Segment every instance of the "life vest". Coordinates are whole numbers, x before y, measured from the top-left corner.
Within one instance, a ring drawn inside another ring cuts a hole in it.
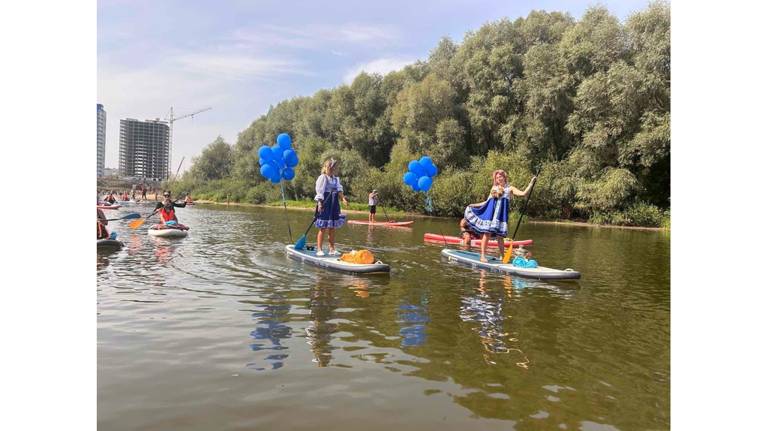
[[[160,212],[161,216],[164,221],[175,220],[176,220],[175,212],[173,208],[169,209],[171,210],[166,210],[163,206],[160,210]]]

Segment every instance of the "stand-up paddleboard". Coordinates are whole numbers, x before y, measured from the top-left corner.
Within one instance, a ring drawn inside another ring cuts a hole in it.
[[[148,234],[151,236],[169,238],[182,238],[188,236],[188,228],[183,225],[176,225],[182,228],[171,227],[167,227],[164,225],[152,225],[148,230]]]
[[[449,249],[443,249],[441,254],[446,257],[451,261],[455,261],[470,265],[474,268],[479,268],[494,271],[503,272],[527,278],[560,280],[569,279],[578,279],[582,276],[579,272],[569,268],[564,270],[549,268],[540,266],[535,268],[525,268],[514,266],[510,263],[505,265],[497,258],[486,255],[487,262],[480,262],[479,257],[479,253],[468,251]]]
[[[124,244],[120,241],[112,239],[102,239],[97,241],[97,251],[111,251],[118,250],[122,248]]]
[[[305,249],[299,250],[295,250],[293,245],[287,245],[286,250],[289,256],[297,260],[328,269],[346,272],[357,273],[390,273],[390,266],[379,261],[371,264],[359,264],[342,261],[339,256],[324,256],[320,257],[316,256],[316,250],[309,250]]]
[[[370,222],[367,220],[347,220],[347,224],[364,225],[380,226],[389,227],[407,227],[413,224],[415,221],[404,221],[396,222],[398,221],[375,222]]]
[[[121,205],[117,204],[110,205],[98,204],[97,205],[97,209],[108,210],[120,209]]]
[[[432,233],[424,233],[424,241],[445,244],[461,244],[462,240],[460,237],[452,236],[448,236]],[[504,241],[505,247],[509,247],[513,243],[516,247],[530,245],[534,242],[532,239],[513,241],[506,239]],[[481,243],[481,239],[471,239],[471,247],[480,247]],[[498,243],[497,240],[489,240],[487,244],[488,247],[498,247]]]

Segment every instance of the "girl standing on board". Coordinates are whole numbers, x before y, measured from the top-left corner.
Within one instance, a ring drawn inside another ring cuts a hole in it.
[[[485,255],[488,239],[495,235],[498,239],[500,258],[504,253],[504,239],[507,235],[507,226],[510,195],[521,197],[527,196],[537,176],[532,178],[525,190],[521,191],[507,183],[507,176],[505,171],[497,170],[492,173],[493,185],[488,198],[484,203],[468,205],[465,210],[464,217],[472,230],[482,235],[480,257],[480,262],[487,262]]]
[[[317,235],[317,256],[324,256],[325,254],[322,249],[323,236],[327,232],[328,236],[329,248],[328,255],[336,255],[340,254],[335,250],[335,229],[340,227],[344,224],[344,220],[340,216],[340,199],[348,206],[348,202],[343,193],[343,188],[338,177],[338,162],[332,158],[323,163],[322,174],[317,178],[316,185],[316,192],[315,201],[317,202],[316,211],[316,219],[315,224],[319,231]]]

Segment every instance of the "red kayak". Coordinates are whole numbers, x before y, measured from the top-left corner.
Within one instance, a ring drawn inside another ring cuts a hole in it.
[[[445,236],[440,234],[428,233],[424,233],[424,241],[429,242],[445,244],[461,244],[462,240],[460,237],[452,236]],[[530,245],[534,242],[531,239],[515,241],[513,242],[505,238],[504,244],[506,248],[511,244],[518,246],[523,246]],[[474,239],[470,241],[472,247],[480,247],[481,243],[481,239]],[[490,247],[498,247],[498,242],[492,239],[486,244]]]
[[[415,221],[403,221],[399,222],[395,221],[379,222],[370,222],[366,220],[349,220],[346,222],[350,224],[363,225],[368,225],[390,227],[404,227],[412,225]]]

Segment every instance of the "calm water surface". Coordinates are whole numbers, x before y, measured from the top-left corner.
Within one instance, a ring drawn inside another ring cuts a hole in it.
[[[367,247],[393,267],[391,275],[355,276],[329,272],[288,259],[283,248],[288,241],[287,220],[292,225],[294,242],[312,218],[309,212],[199,205],[177,210],[180,221],[192,227],[187,239],[169,240],[147,237],[146,226],[132,232],[125,223],[110,223],[127,246],[117,253],[98,253],[98,425],[100,430],[208,430],[299,429],[330,430],[518,429],[613,430],[668,429],[670,405],[670,258],[669,233],[529,224],[521,226],[520,238],[534,238],[533,253],[542,266],[579,269],[583,277],[579,282],[541,282],[477,271],[445,261],[440,255],[441,246],[422,243],[425,231],[456,235],[456,222],[418,218],[413,228],[372,228],[347,225],[337,233],[340,246]],[[109,213],[110,217],[134,211],[149,213],[150,206],[134,205]]]

